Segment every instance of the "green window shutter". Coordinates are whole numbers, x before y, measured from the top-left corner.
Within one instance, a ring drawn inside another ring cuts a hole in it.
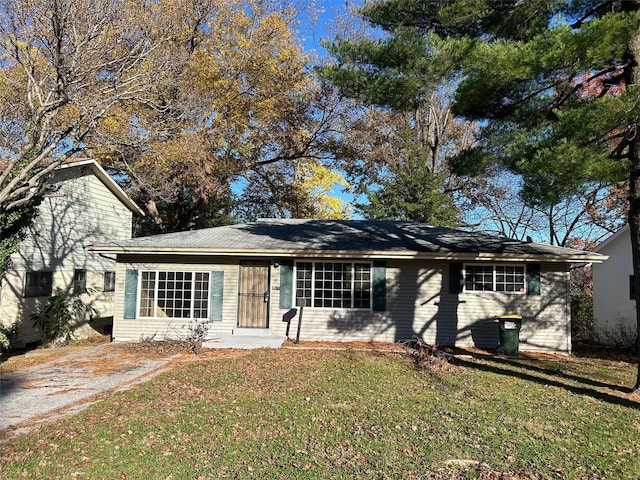
[[[132,269],[127,269],[125,279],[124,308],[124,319],[136,319],[137,298],[138,278],[138,270]]]
[[[287,261],[285,262],[280,262],[280,292],[279,309],[292,309],[293,287],[293,261]]]
[[[449,293],[454,294],[458,294],[462,292],[464,284],[463,271],[463,262],[450,262],[449,267]]]
[[[539,262],[534,264],[528,264],[526,268],[527,274],[527,295],[541,295],[541,277],[540,273],[541,269]]]
[[[210,290],[209,321],[222,321],[223,303],[224,273],[224,271],[212,271],[210,274]]]
[[[373,297],[373,311],[386,311],[386,263],[383,261],[376,261],[373,265],[372,279],[373,281],[372,289]]]

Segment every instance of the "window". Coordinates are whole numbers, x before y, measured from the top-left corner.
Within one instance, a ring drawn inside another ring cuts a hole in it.
[[[110,292],[115,290],[115,272],[113,271],[106,271],[105,273],[104,271],[103,282],[103,291],[106,292]]]
[[[468,265],[465,269],[465,289],[469,291],[493,291],[493,267],[491,266]]]
[[[525,267],[522,265],[466,265],[464,270],[465,274],[465,291],[489,291],[515,293],[525,293]]]
[[[84,269],[74,269],[73,286],[73,293],[86,293],[87,289],[87,271]]]
[[[27,297],[46,296],[50,296],[52,292],[52,271],[35,271],[33,272],[26,272],[25,283],[24,296]]]
[[[140,302],[139,307],[140,317],[192,318],[197,319],[208,318],[209,312],[209,272],[156,271],[142,271],[140,285]]]
[[[495,266],[495,290],[501,292],[512,292],[525,293],[525,273],[524,266],[515,266],[510,265],[506,266]]]
[[[371,309],[371,265],[367,263],[321,262],[297,262],[296,267],[296,299],[305,298],[305,306],[312,306],[318,308]]]

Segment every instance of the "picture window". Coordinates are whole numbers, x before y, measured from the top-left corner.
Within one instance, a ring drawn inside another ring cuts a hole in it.
[[[209,272],[142,271],[140,285],[140,317],[165,318],[181,318],[204,319],[209,317]]]
[[[297,262],[296,267],[296,299],[305,299],[305,306],[317,308],[366,309],[371,309],[371,289],[371,265],[367,263],[333,262]]]

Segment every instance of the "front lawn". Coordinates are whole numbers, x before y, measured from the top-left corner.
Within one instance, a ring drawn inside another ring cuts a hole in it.
[[[114,394],[78,415],[40,426],[33,432],[0,445],[0,468],[3,478],[180,479],[235,478],[447,478],[637,478],[640,474],[640,399],[629,396],[621,385],[633,384],[635,367],[627,363],[592,359],[567,362],[462,358],[457,366],[433,361],[419,371],[406,356],[391,353],[309,350],[259,350],[242,356],[214,358],[176,365],[171,371],[127,392]]]

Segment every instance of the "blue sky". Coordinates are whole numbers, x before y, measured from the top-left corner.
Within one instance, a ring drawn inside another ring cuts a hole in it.
[[[328,54],[321,44],[321,40],[329,40],[333,39],[335,30],[335,19],[345,14],[348,8],[347,3],[352,6],[361,3],[361,0],[357,0],[349,2],[345,0],[317,0],[312,8],[318,11],[312,15],[309,11],[305,12],[299,17],[301,23],[298,32],[300,41],[307,53],[311,55],[323,57]],[[338,185],[332,191],[333,195],[347,202],[351,202],[354,200],[352,196],[344,192],[342,186]],[[244,178],[240,178],[234,182],[232,188],[235,194],[239,194],[248,182]],[[312,0],[303,0],[302,6],[307,1]]]
[[[320,12],[316,19],[312,20],[308,18],[304,20],[300,30],[301,39],[306,51],[310,53],[316,52],[323,57],[326,53],[321,44],[321,39],[332,39],[334,34],[334,25],[335,19],[345,14],[347,10],[347,4],[346,0],[317,0],[316,7]],[[350,2],[350,5],[361,3],[357,0],[354,2]]]

